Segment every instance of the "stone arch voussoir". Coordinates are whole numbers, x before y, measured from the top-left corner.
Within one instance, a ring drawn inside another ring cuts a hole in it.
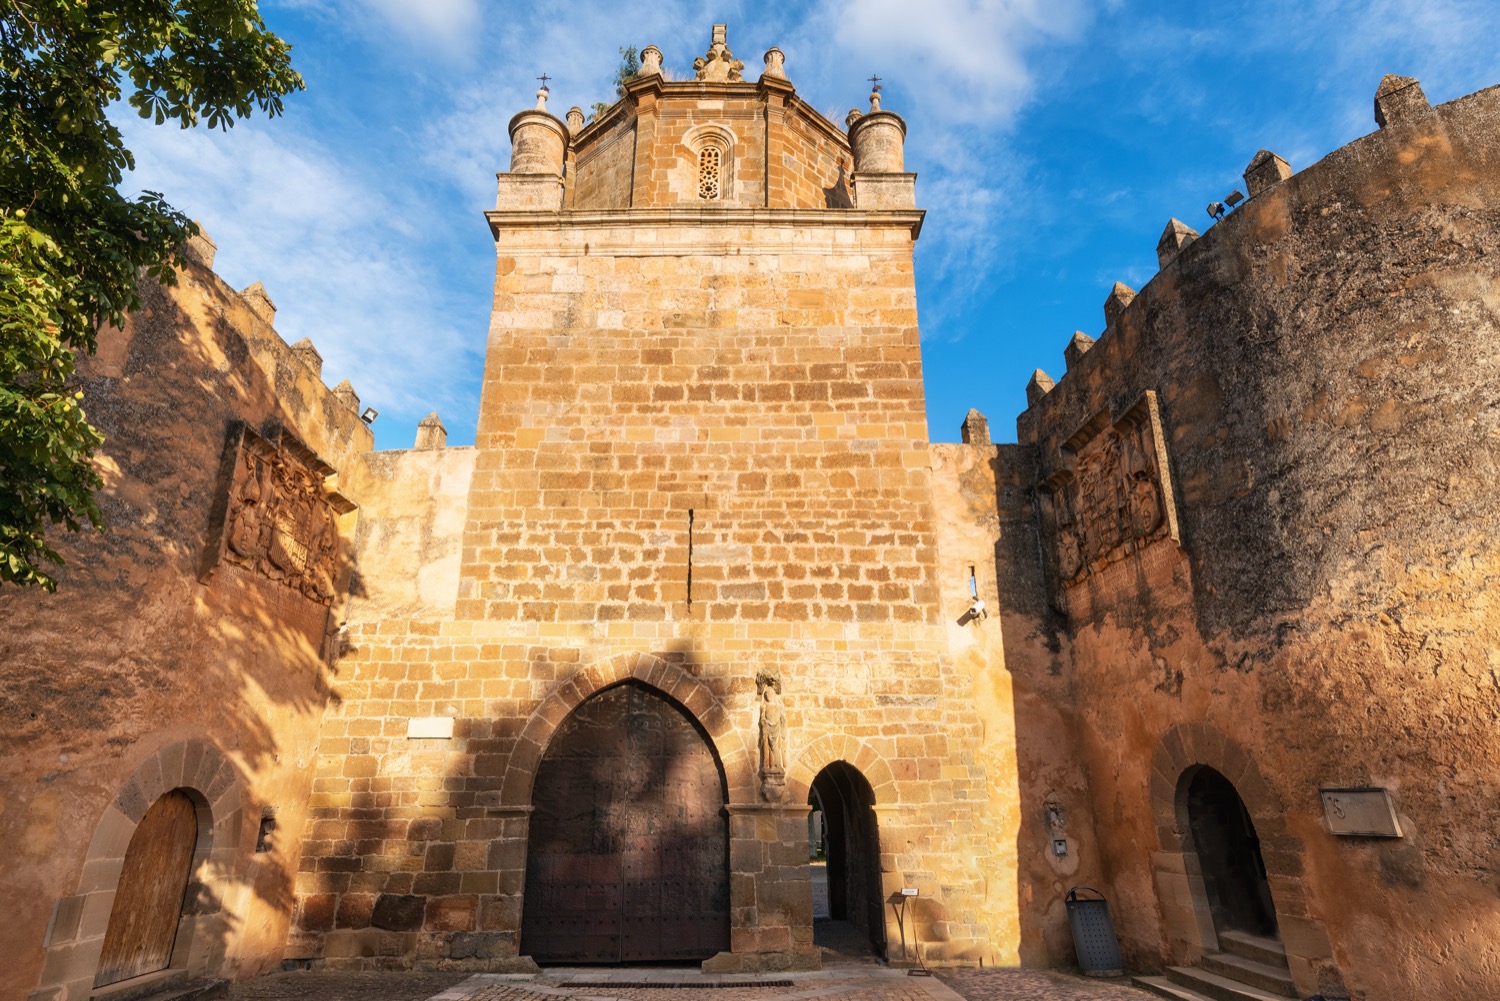
[[[884,807],[899,803],[899,788],[889,764],[875,751],[862,741],[844,734],[824,734],[802,748],[788,771],[786,780],[787,790],[785,802],[795,804],[806,803],[813,782],[821,770],[836,761],[845,761],[859,771],[871,787],[876,805]]]
[[[547,747],[560,724],[589,697],[606,688],[625,681],[638,681],[681,705],[705,731],[724,770],[730,802],[742,802],[756,797],[754,762],[742,733],[733,725],[729,713],[710,688],[684,668],[649,653],[624,653],[586,666],[547,695],[523,725],[501,783],[501,803],[519,808],[530,804],[535,774]]]
[[[137,827],[151,805],[168,792],[183,790],[194,803],[198,821],[189,892],[200,894],[195,916],[183,921],[171,968],[182,966],[194,974],[219,972],[210,968],[224,954],[224,947],[206,950],[192,947],[199,935],[225,934],[227,928],[222,910],[205,904],[204,899],[224,899],[244,833],[243,780],[238,767],[210,741],[194,739],[168,744],[147,755],[104,810],[94,829],[74,896],[58,900],[43,949],[47,955],[36,996],[71,999],[89,997],[125,856]]]

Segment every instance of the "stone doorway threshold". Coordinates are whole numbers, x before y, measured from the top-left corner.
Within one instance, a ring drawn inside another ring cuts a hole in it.
[[[428,1001],[555,1001],[572,998],[590,1001],[687,1001],[696,997],[706,1001],[963,1001],[962,997],[936,978],[911,978],[902,970],[892,970],[874,963],[816,971],[755,974],[706,974],[694,969],[649,967],[551,968],[540,974],[477,974],[433,997]]]

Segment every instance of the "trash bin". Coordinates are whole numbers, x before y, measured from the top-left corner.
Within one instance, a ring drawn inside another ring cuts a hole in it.
[[[1124,975],[1123,964],[1108,904],[1102,894],[1093,888],[1079,885],[1067,891],[1065,901],[1080,970],[1085,976],[1104,977],[1119,977]],[[1087,891],[1096,895],[1098,899],[1080,898],[1079,891]]]

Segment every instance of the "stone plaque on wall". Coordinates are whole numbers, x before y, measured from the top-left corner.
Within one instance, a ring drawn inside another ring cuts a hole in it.
[[[1401,838],[1403,834],[1389,791],[1383,788],[1326,788],[1320,790],[1325,816],[1331,833],[1338,835]]]
[[[1103,411],[1087,422],[1063,445],[1060,466],[1042,482],[1040,495],[1042,519],[1053,548],[1053,563],[1062,588],[1071,587],[1125,557],[1161,539],[1180,540],[1176,508],[1156,394],[1150,390],[1116,419]]]
[[[218,540],[212,544],[205,579],[221,564],[228,564],[278,584],[320,605],[330,606],[337,592],[340,568],[340,516],[353,510],[355,505],[325,485],[334,470],[299,441],[284,431],[267,438],[246,428],[239,431]]]

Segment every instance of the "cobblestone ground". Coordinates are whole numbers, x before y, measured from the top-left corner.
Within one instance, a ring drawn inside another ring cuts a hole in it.
[[[655,987],[625,985],[661,975],[654,971],[549,972],[537,978],[478,976],[461,973],[334,973],[296,972],[275,974],[236,984],[229,992],[229,1001],[427,1001],[441,995],[444,1001],[737,1001],[1025,1001],[1148,1001],[1152,995],[1119,982],[1099,982],[1051,971],[981,970],[945,971],[935,978],[909,978],[871,965],[866,971],[835,969],[816,975],[786,975],[791,986],[749,983],[700,988],[689,984]]]
[[[1150,1001],[1156,996],[1147,991],[1131,986],[1125,980],[1099,981],[1055,971],[1021,970],[965,970],[941,971],[938,977],[966,1001]]]

